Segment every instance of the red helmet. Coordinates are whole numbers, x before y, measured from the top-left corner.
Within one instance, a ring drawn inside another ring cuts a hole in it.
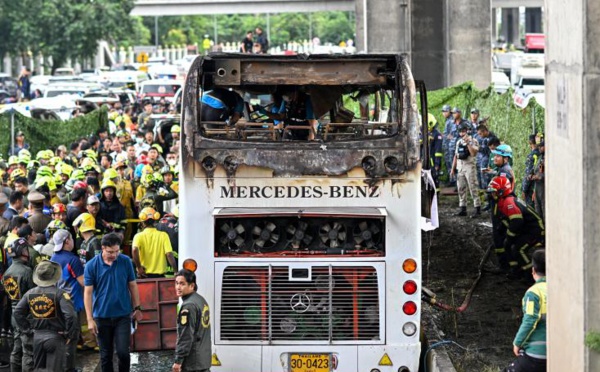
[[[489,183],[487,191],[492,193],[496,193],[498,197],[502,197],[507,196],[510,192],[512,187],[509,179],[504,176],[496,176]]]
[[[74,183],[73,189],[77,189],[81,188],[82,189],[86,189],[87,191],[88,184],[82,181],[78,181]]]
[[[137,158],[136,164],[148,164],[147,156],[143,154]]]
[[[66,213],[67,211],[65,205],[61,203],[57,203],[52,206],[52,213],[55,214]]]

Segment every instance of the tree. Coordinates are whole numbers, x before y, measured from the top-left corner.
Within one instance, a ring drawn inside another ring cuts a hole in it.
[[[172,29],[167,32],[167,35],[162,38],[162,44],[165,45],[187,45],[187,37],[183,31],[179,29]]]
[[[24,55],[31,51],[33,55],[42,54],[46,56],[52,56],[52,72],[57,68],[62,66],[69,59],[87,59],[92,58],[96,55],[98,42],[105,39],[115,45],[117,41],[133,33],[134,20],[129,14],[134,5],[134,0],[80,0],[74,1],[52,0],[20,0],[16,6],[12,6],[9,0],[1,0],[0,6],[8,20],[1,23],[0,27],[7,27],[7,32],[12,41],[7,46],[5,52],[15,55]]]

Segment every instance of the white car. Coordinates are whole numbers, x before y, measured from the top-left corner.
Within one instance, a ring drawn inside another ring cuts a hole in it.
[[[504,72],[500,71],[493,71],[492,74],[492,82],[494,86],[494,89],[497,93],[502,94],[506,92],[510,87],[511,86],[510,81],[508,77]]]

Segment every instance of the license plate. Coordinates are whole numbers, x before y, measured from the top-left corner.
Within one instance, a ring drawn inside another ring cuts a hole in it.
[[[290,354],[290,372],[331,372],[331,354]]]

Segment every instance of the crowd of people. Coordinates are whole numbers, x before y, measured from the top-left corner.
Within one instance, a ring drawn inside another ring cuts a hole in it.
[[[444,158],[449,174],[448,186],[457,188],[459,200],[459,209],[455,216],[467,216],[467,193],[471,196],[474,208],[471,218],[479,218],[483,211],[489,211],[492,223],[493,246],[499,266],[495,271],[507,273],[509,279],[522,279],[536,282],[527,291],[523,299],[523,319],[513,342],[513,351],[516,358],[503,372],[546,371],[546,330],[547,296],[545,267],[544,186],[544,165],[545,147],[544,138],[541,133],[528,136],[530,151],[525,161],[525,170],[519,191],[517,187],[512,167],[513,161],[512,148],[489,130],[485,119],[481,121],[479,109],[470,109],[470,120],[463,119],[461,108],[444,105],[441,111],[445,120],[445,129],[443,135],[437,128],[437,121],[433,115],[428,116],[429,138],[429,156],[431,160],[432,175],[438,184]]]
[[[23,132],[16,132],[16,143],[6,160],[0,158],[0,271],[3,289],[0,293],[0,336],[12,338],[14,342],[10,361],[11,371],[28,371],[44,367],[48,370],[76,370],[76,350],[100,351],[103,371],[112,371],[112,353],[116,349],[121,371],[128,370],[131,318],[139,320],[140,303],[135,280],[139,278],[158,278],[173,275],[178,263],[178,187],[180,126],[174,123],[168,131],[156,131],[150,117],[155,109],[150,102],[143,102],[143,111],[134,116],[130,110],[112,109],[108,116],[117,129],[114,133],[102,128],[92,135],[76,139],[68,148],[42,149],[33,154]],[[185,287],[181,298],[190,297],[189,286],[195,287],[195,276],[190,272],[180,272],[175,275]],[[190,352],[189,348],[177,354],[173,370],[182,370],[183,356]],[[179,320],[178,326],[184,327],[189,319]],[[199,362],[206,368],[205,358]]]

